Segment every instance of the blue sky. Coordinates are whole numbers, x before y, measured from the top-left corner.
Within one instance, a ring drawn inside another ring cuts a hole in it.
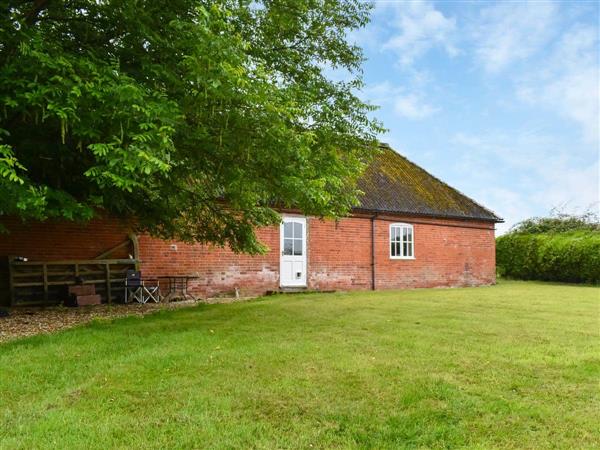
[[[531,216],[547,214],[554,206],[570,212],[580,212],[592,205],[597,211],[599,191],[599,2],[378,1],[368,28],[352,34],[351,38],[363,47],[367,60],[364,65],[365,88],[360,96],[382,107],[375,114],[390,131],[380,138],[435,175],[498,213],[507,222],[498,226],[500,234],[517,221]]]

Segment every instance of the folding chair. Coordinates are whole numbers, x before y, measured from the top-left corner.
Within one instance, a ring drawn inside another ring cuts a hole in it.
[[[160,300],[160,288],[158,280],[142,279],[141,271],[127,270],[125,285],[125,303],[132,301],[136,301],[143,304],[150,300],[154,301],[157,304]]]

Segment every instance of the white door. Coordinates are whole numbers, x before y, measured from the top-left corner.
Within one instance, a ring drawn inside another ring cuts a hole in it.
[[[283,287],[305,287],[307,284],[306,270],[307,266],[306,247],[306,218],[302,217],[284,217],[280,229],[280,243],[281,247],[280,272],[280,285]]]

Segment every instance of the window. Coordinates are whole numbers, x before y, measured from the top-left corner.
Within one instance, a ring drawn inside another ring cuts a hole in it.
[[[414,239],[413,226],[408,224],[403,224],[399,223],[390,225],[390,258],[395,259],[414,259]]]
[[[285,222],[284,225],[283,254],[283,255],[287,255],[302,256],[303,238],[303,224],[298,222]]]

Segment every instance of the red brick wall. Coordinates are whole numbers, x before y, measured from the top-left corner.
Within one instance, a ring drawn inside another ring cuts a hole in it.
[[[376,243],[375,261],[376,267],[376,289],[388,288],[454,286],[469,286],[495,283],[495,239],[493,225],[484,223],[414,219],[407,218],[403,220],[378,220],[375,227]],[[414,259],[402,260],[390,258],[389,227],[394,222],[412,223],[414,228]]]
[[[194,280],[190,280],[191,291],[204,297],[211,297],[221,295],[233,295],[237,287],[242,296],[264,293],[268,290],[279,289],[279,229],[272,227],[258,230],[258,235],[262,242],[269,246],[273,250],[265,255],[253,256],[242,254],[236,254],[226,248],[217,248],[198,244],[191,245],[173,241],[164,241],[145,236],[139,238],[143,275],[156,276],[168,274],[177,275],[192,275],[200,277]]]
[[[27,257],[32,261],[43,261],[73,259],[92,259],[127,239],[128,235],[128,226],[117,219],[96,219],[88,223],[82,224],[61,221],[33,222],[23,223],[16,219],[2,218],[0,222],[11,232],[7,234],[0,234],[0,256],[10,255]],[[127,257],[127,250],[123,251],[113,257]]]
[[[355,289],[371,289],[371,223],[369,218],[346,218],[337,222],[320,220],[312,217],[308,223],[308,284],[310,288],[323,290],[334,289],[338,290]]]
[[[490,284],[495,282],[495,246],[493,225],[485,223],[416,218],[392,218],[375,220],[375,244],[376,289]],[[192,292],[207,297],[232,294],[237,287],[243,295],[256,294],[279,288],[279,263],[280,247],[278,226],[258,230],[259,237],[272,250],[263,256],[237,255],[226,249],[164,241],[145,236],[139,238],[142,271],[146,277],[170,274],[195,275],[199,278],[191,282]],[[308,287],[312,289],[371,289],[371,220],[367,217],[344,218],[338,222],[310,218],[308,222]],[[97,219],[86,225],[58,222],[24,225],[14,220],[1,220],[12,232],[7,235],[0,235],[0,255],[14,255],[25,256],[32,260],[78,259],[93,258],[127,238],[127,227],[120,221],[108,219]],[[389,226],[392,221],[414,224],[415,260],[392,260],[389,256]]]
[[[465,286],[495,283],[495,240],[493,224],[486,223],[416,218],[387,217],[375,219],[375,285],[377,289],[449,286]],[[337,224],[331,221],[310,220],[309,227],[308,275],[309,287],[317,289],[370,289],[372,284],[371,271],[371,222],[368,217],[343,219]],[[389,225],[398,222],[414,224],[415,260],[390,259]]]

